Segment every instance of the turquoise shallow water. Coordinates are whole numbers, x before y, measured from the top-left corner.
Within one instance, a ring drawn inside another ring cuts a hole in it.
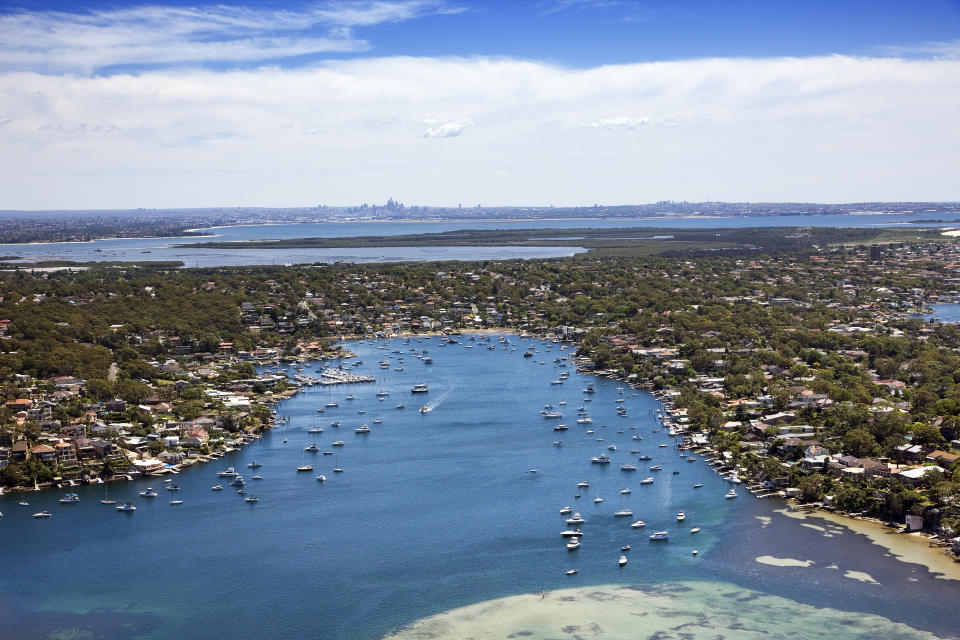
[[[564,385],[550,385],[560,369],[553,359],[569,354],[558,345],[538,342],[536,358],[520,357],[528,342],[511,336],[516,352],[493,341],[494,349],[463,337],[460,344],[441,346],[438,339],[348,345],[365,363],[353,369],[378,377],[378,383],[307,391],[284,403],[278,412],[291,420],[242,452],[176,476],[184,505],[171,507],[166,494],[149,501],[136,494],[148,485],[161,488],[158,479],[112,484],[111,497],[137,503],[136,514],[123,514],[99,503],[103,487],[78,488],[82,503],[63,507],[52,492],[30,494],[30,507],[20,507],[11,495],[0,499],[0,625],[4,638],[78,637],[168,639],[214,634],[224,637],[375,638],[421,618],[490,599],[569,587],[616,584],[654,585],[690,581],[734,585],[812,606],[879,615],[947,638],[956,631],[957,581],[935,580],[924,568],[895,560],[864,537],[837,526],[830,536],[774,512],[782,504],[751,499],[723,500],[728,487],[702,461],[686,462],[674,451],[666,432],[654,433],[656,400],[645,393],[626,392],[627,419],[616,416],[616,383],[572,373]],[[230,491],[212,492],[217,470],[230,465],[243,471],[260,502],[252,506]],[[574,553],[563,548],[561,507],[570,504],[586,516],[584,544]],[[623,503],[648,523],[646,532],[629,528],[630,519],[613,518],[623,487],[632,490]],[[557,433],[539,413],[545,404],[562,402],[567,432]],[[810,566],[779,566],[755,561],[760,556],[801,560]],[[584,405],[595,420],[589,427],[575,424],[576,407]],[[668,543],[649,543],[647,533],[663,528],[672,532]],[[611,466],[591,465],[589,459],[605,451],[614,458]],[[622,544],[632,544],[627,568],[616,567]],[[262,461],[262,481],[252,481],[248,461]],[[429,349],[433,366],[412,357],[410,349]],[[307,454],[302,449],[311,442],[337,455]],[[295,466],[312,458],[315,473],[296,473]],[[598,390],[587,404],[581,391],[591,380]],[[33,520],[29,514],[47,508],[55,514],[48,520]],[[421,381],[431,388],[426,398],[408,390]],[[850,571],[871,576],[876,584],[844,576]],[[640,464],[637,473],[620,472],[619,463]],[[638,462],[632,448],[652,455],[651,463]],[[578,500],[576,484],[587,479],[591,485]],[[436,408],[424,416],[416,408],[427,401]],[[316,413],[331,397],[340,407]],[[674,519],[679,508],[688,515],[682,528]],[[357,436],[352,429],[366,423],[373,431]],[[646,475],[655,475],[654,485],[639,485]],[[646,465],[662,464],[662,472],[644,471]],[[391,392],[383,402],[376,399],[378,389]],[[317,483],[314,474],[324,472],[329,482]],[[315,425],[324,427],[323,434],[306,434]],[[686,532],[693,524],[703,528],[696,536]],[[387,371],[376,362],[389,357]]]

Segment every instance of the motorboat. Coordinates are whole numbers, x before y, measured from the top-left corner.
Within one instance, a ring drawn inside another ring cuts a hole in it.
[[[79,496],[75,493],[68,493],[58,501],[62,504],[74,504],[80,502]]]
[[[360,427],[356,428],[355,429],[355,433],[358,434],[369,434],[371,431],[370,427],[365,424]]]
[[[679,511],[676,517],[677,521],[681,522],[685,520],[685,514],[683,511]]]
[[[253,469],[262,467],[263,466],[261,462],[256,461],[252,461],[252,462],[248,464],[248,468],[253,468]]]
[[[662,467],[661,465],[654,465],[650,467],[651,472],[652,471],[659,471],[663,468]]]
[[[405,407],[406,406],[402,403],[398,403],[395,408],[398,409],[404,409]]]
[[[614,517],[633,517],[633,512],[628,509],[620,509],[614,513]]]
[[[562,537],[579,537],[583,536],[583,532],[579,529],[569,529],[561,532]]]
[[[181,505],[183,504],[183,500],[179,499],[174,499],[169,501],[169,504],[173,506]]]
[[[139,495],[142,497],[157,497],[158,493],[151,488],[148,487],[146,490],[140,492]]]
[[[248,503],[255,503],[259,501],[259,499],[255,496],[251,495],[244,498],[244,501]]]
[[[49,512],[44,510],[40,512],[34,513],[32,517],[36,519],[49,518],[52,514]]]
[[[561,509],[559,513],[562,515],[566,515],[571,513],[572,512],[572,508],[570,506],[566,506]]]
[[[304,448],[304,451],[314,453],[319,451],[319,447],[314,443],[313,443],[308,446]]]
[[[312,465],[302,465],[297,467],[297,472],[308,472],[313,471],[313,469]]]
[[[335,441],[331,443],[331,446],[340,447],[344,446],[344,442],[342,441]]]
[[[637,466],[632,464],[625,464],[620,466],[620,470],[623,471],[633,471],[633,472],[637,471]]]
[[[626,565],[627,563],[627,558],[625,555],[621,555],[618,562],[619,566],[622,567]]]
[[[593,500],[595,504],[604,502],[602,497],[597,497]]]
[[[690,528],[690,533],[693,534],[699,533],[701,529],[698,525],[697,527]]]
[[[411,393],[428,393],[429,390],[427,384],[423,383],[416,383],[410,390]]]
[[[571,518],[566,519],[566,524],[570,525],[577,524],[581,524],[585,523],[585,520],[580,513],[574,513]]]
[[[254,475],[253,477],[252,475],[252,480],[262,480],[263,478],[262,476],[258,475]]]
[[[631,549],[631,545],[627,544],[621,547],[621,551],[624,552],[628,551]]]
[[[652,477],[647,477],[640,481],[640,484],[653,484],[654,482],[654,478]]]
[[[577,419],[577,423],[580,424],[591,424],[593,421],[592,417],[586,416]]]
[[[578,573],[578,570],[576,569],[570,569],[565,572],[566,575],[574,575]]]
[[[620,490],[621,495],[622,494],[629,494],[631,493],[631,489],[627,488]]]
[[[738,497],[738,495],[735,490],[736,489],[731,489],[725,496],[726,499],[734,499]]]
[[[234,477],[238,475],[234,467],[229,467],[225,470],[218,471],[218,477]]]
[[[641,520],[639,520],[631,524],[631,528],[632,528],[636,529],[645,527],[645,522]]]
[[[578,549],[581,543],[579,537],[571,537],[569,541],[565,547],[570,551]]]
[[[131,502],[127,502],[122,505],[116,506],[116,511],[128,512],[132,512],[136,510],[136,506]]]
[[[307,432],[316,434],[323,433],[323,428],[321,427],[313,427],[309,429],[308,428]]]
[[[611,458],[607,454],[602,454],[591,458],[591,463],[596,464],[608,464],[611,462]]]
[[[700,488],[704,486],[703,483],[697,483],[693,485],[694,490],[695,489]]]
[[[667,540],[669,537],[669,532],[665,531],[658,531],[650,535],[649,538],[652,541]]]
[[[577,485],[578,488],[589,488],[591,484],[587,481],[582,481],[584,482],[579,482]]]
[[[326,476],[321,474],[321,475],[316,476],[316,479],[320,482],[326,482]]]

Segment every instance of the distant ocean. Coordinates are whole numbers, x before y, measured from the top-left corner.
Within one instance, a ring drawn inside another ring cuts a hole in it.
[[[879,227],[902,225],[913,227],[960,226],[960,213],[940,213],[936,218],[953,221],[945,223],[909,224],[917,215],[865,215],[777,216],[702,218],[606,219],[489,221],[311,223],[223,227],[209,230],[214,237],[159,238],[102,240],[88,243],[59,243],[0,245],[0,254],[21,256],[25,261],[50,260],[95,261],[181,261],[188,267],[330,263],[338,261],[359,262],[430,261],[449,260],[486,260],[569,256],[583,250],[578,248],[550,246],[547,239],[541,247],[400,247],[311,249],[211,249],[173,246],[214,240],[236,242],[315,237],[342,237],[431,233],[464,229],[593,228],[651,227],[656,228],[723,228],[808,226],[831,227]]]

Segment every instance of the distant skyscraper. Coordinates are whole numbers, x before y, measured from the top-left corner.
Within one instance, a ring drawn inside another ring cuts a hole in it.
[[[870,250],[870,257],[869,255],[871,261],[880,261],[882,258],[882,249],[880,245],[871,245]]]

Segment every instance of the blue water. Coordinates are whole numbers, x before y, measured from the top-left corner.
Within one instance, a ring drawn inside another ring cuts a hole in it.
[[[283,403],[278,412],[291,420],[241,452],[175,476],[184,505],[174,507],[158,479],[110,484],[110,498],[137,503],[134,515],[98,503],[104,487],[79,487],[80,505],[58,505],[54,492],[29,493],[30,507],[18,507],[14,495],[0,498],[0,627],[3,638],[36,638],[64,632],[91,632],[92,637],[166,639],[216,635],[220,637],[372,638],[426,615],[491,598],[570,586],[632,582],[647,584],[690,579],[730,582],[822,607],[871,612],[948,636],[955,631],[956,582],[934,579],[925,569],[893,560],[865,538],[851,533],[825,541],[820,533],[774,513],[779,502],[753,500],[744,490],[736,501],[723,499],[728,487],[701,459],[691,464],[679,456],[666,432],[654,432],[657,401],[647,393],[626,390],[627,419],[615,415],[616,383],[574,373],[563,385],[550,385],[561,368],[553,359],[569,354],[555,344],[538,342],[534,359],[520,356],[528,342],[510,338],[517,351],[462,338],[462,344],[441,346],[439,339],[395,341],[382,350],[372,343],[348,343],[365,363],[354,369],[378,377],[378,383],[307,391]],[[558,509],[569,504],[587,518],[582,549],[568,553],[559,532],[566,527]],[[229,487],[215,493],[216,469],[237,466],[260,503],[249,505]],[[798,570],[758,564],[753,559],[762,554],[815,560],[814,568]],[[633,490],[622,502],[648,523],[645,530],[631,530],[631,518],[614,518],[622,487]],[[539,412],[547,402],[562,408],[569,430],[558,434]],[[841,577],[844,570],[864,571],[881,581],[878,586]],[[583,404],[594,419],[592,426],[576,425],[576,408]],[[621,544],[633,545],[628,568],[616,568]],[[659,528],[671,531],[669,543],[650,543],[646,537]],[[408,349],[428,349],[436,364],[424,365]],[[159,498],[141,498],[136,494],[150,484],[161,491]],[[592,465],[589,458],[609,452],[613,465]],[[337,455],[303,453],[311,441]],[[408,389],[420,382],[429,384],[429,395],[412,395]],[[44,508],[55,514],[49,520],[34,520],[29,515]],[[313,461],[314,474],[294,471],[304,459]],[[641,471],[629,474],[618,469],[625,462],[636,462]],[[597,388],[587,404],[582,390],[590,380]],[[633,447],[653,456],[652,462],[637,462]],[[576,483],[586,480],[592,485],[577,499]],[[357,436],[352,429],[366,423],[374,432]],[[416,410],[425,401],[436,407],[425,416]],[[688,514],[683,527],[674,520],[679,508]],[[340,407],[316,412],[332,397]],[[323,435],[305,433],[314,424],[324,427]],[[254,459],[264,464],[255,472],[245,466]],[[754,516],[774,517],[765,529]],[[374,395],[381,388],[391,393],[383,402]],[[656,477],[653,485],[638,484],[647,474]],[[563,572],[578,567],[575,584]],[[704,530],[693,537],[686,530],[696,524]],[[389,357],[390,369],[382,370],[376,362]]]
[[[933,313],[925,314],[920,317],[926,320],[934,319],[946,323],[955,323],[960,322],[960,304],[954,303],[932,304]]]
[[[326,263],[339,261],[372,262],[461,260],[489,260],[519,258],[539,258],[568,256],[583,250],[575,247],[408,247],[309,249],[208,249],[173,246],[210,241],[213,237],[197,238],[130,238],[82,243],[60,243],[0,245],[0,254],[21,256],[24,261],[50,260],[97,261],[182,261],[188,267]],[[930,227],[959,225],[958,213],[932,214],[936,219],[955,220],[951,223],[907,224],[918,219],[918,214],[875,215],[773,216],[748,217],[490,221],[308,223],[226,227],[208,230],[219,241],[273,240],[314,237],[342,237],[431,233],[464,229],[489,230],[539,228],[612,228],[635,227],[672,228],[725,228],[794,226],[877,227],[901,225]]]

